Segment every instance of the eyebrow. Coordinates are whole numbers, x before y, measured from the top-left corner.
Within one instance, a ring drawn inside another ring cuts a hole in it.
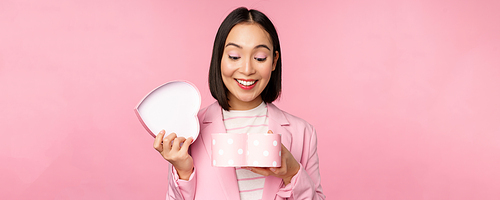
[[[264,44],[259,44],[261,45],[257,45],[254,49],[261,48],[265,48],[269,50],[270,51],[271,51],[269,47],[268,46]],[[229,43],[224,47],[233,46],[234,46],[241,49],[243,48],[241,46],[234,43]]]

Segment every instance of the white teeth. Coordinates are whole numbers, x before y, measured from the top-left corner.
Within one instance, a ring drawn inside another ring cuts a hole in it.
[[[248,86],[252,85],[257,81],[246,81],[238,80],[237,78],[238,83],[243,84],[241,85]]]

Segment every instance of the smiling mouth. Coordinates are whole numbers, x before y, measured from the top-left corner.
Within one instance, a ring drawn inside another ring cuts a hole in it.
[[[244,86],[248,86],[246,87],[254,85],[257,81],[258,80],[245,80],[235,79],[238,83]]]

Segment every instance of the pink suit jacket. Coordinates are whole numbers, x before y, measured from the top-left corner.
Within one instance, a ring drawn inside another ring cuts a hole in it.
[[[222,110],[216,101],[215,103],[199,111],[198,116],[200,123],[200,133],[197,139],[190,147],[190,153],[193,158],[195,168],[193,173],[188,181],[178,179],[178,176],[174,168],[169,164],[169,171],[167,199],[214,199],[219,200],[226,199],[233,200],[240,199],[239,192],[235,170],[233,167],[215,167],[211,166],[211,133],[225,133],[226,129],[223,123]],[[282,135],[282,143],[292,154],[296,160],[300,163],[301,167],[298,173],[293,177],[292,182],[285,187],[283,183],[282,179],[272,176],[266,176],[265,183],[262,200],[273,199],[325,199],[320,182],[319,163],[316,147],[317,143],[317,139],[315,131],[313,127],[305,121],[299,118],[282,111],[273,104],[268,104],[269,129],[275,133]]]

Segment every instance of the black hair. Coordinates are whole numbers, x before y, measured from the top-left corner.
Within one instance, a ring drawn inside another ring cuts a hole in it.
[[[227,94],[228,90],[223,82],[221,72],[221,61],[227,36],[234,26],[240,23],[246,22],[259,24],[270,36],[273,44],[273,59],[276,55],[276,50],[278,53],[278,58],[275,69],[271,74],[271,77],[266,87],[260,95],[263,101],[267,103],[271,103],[279,97],[281,92],[281,75],[282,67],[281,58],[282,56],[277,31],[272,23],[266,15],[259,11],[251,9],[250,10],[244,7],[239,7],[231,12],[224,20],[220,26],[216,35],[214,43],[209,73],[209,87],[212,95],[218,102],[221,107],[225,110],[229,110],[229,106]]]

